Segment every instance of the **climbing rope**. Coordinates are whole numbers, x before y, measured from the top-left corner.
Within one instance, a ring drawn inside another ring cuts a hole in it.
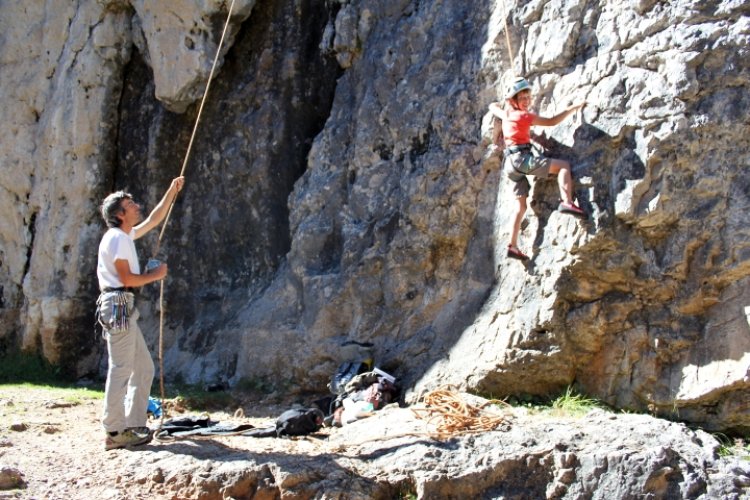
[[[206,99],[213,77],[217,63],[224,41],[234,4],[234,0],[232,0],[217,49],[207,83],[200,103],[198,112],[194,126],[191,135],[180,173],[180,177],[184,175],[198,127]],[[171,202],[158,239],[156,248],[154,255],[158,253],[160,246],[176,197]]]
[[[159,306],[160,314],[159,337],[158,353],[160,370],[160,393],[161,415],[159,428],[163,427],[166,412],[164,380],[163,347],[163,335],[164,313],[164,306],[163,302],[164,290],[164,281],[163,278],[160,282],[160,289]]]
[[[505,6],[505,0],[502,0],[501,2],[503,14],[504,28],[505,35],[508,54],[508,58],[510,63],[511,69],[515,68],[514,60],[513,56],[513,52],[510,40],[507,20],[507,16]]]
[[[234,0],[232,0],[228,12],[221,36],[198,111],[187,149],[185,154],[180,173],[180,177],[184,175],[196,134],[208,92],[213,78],[217,63],[225,38],[234,5]],[[166,410],[164,403],[165,398],[163,354],[164,306],[163,300],[164,294],[164,280],[161,279],[159,305],[160,312],[159,333],[159,347],[160,387],[160,393],[162,409],[160,424],[160,428],[163,427]],[[162,226],[157,242],[154,257],[158,254],[167,224],[169,220],[174,204],[179,193],[177,193],[172,200]]]
[[[460,434],[484,432],[489,431],[508,421],[507,416],[493,411],[484,410],[489,405],[499,405],[510,406],[499,400],[489,400],[478,406],[466,402],[459,394],[449,387],[443,387],[428,393],[422,398],[427,408],[413,408],[412,411],[418,418],[423,419],[435,426],[436,430],[433,435],[438,439],[444,439]]]

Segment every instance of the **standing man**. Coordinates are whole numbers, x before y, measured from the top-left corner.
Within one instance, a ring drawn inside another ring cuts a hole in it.
[[[154,365],[138,323],[139,313],[134,302],[134,289],[165,278],[167,274],[167,265],[163,264],[142,275],[134,242],[159,225],[165,218],[172,203],[184,184],[184,177],[176,177],[161,200],[145,220],[138,204],[134,202],[131,195],[123,191],[118,191],[107,196],[100,207],[101,213],[109,229],[104,235],[99,245],[97,273],[101,293],[97,301],[98,319],[104,328],[108,351],[108,368],[102,424],[106,432],[105,450],[145,444],[150,441],[152,436],[146,424],[148,400],[154,373]]]

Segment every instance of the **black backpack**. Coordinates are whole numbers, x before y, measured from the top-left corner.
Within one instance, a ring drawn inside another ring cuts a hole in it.
[[[318,431],[323,424],[324,414],[319,408],[308,408],[299,406],[288,410],[282,413],[276,420],[275,428],[277,437],[306,435]]]

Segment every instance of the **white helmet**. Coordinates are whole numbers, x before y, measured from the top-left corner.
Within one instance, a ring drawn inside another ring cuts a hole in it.
[[[519,93],[524,90],[531,90],[531,86],[525,78],[519,77],[514,80],[508,87],[506,93],[506,99],[511,99],[515,97]]]

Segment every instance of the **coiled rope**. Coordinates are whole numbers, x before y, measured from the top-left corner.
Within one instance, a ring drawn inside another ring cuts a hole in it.
[[[233,10],[235,0],[232,0],[228,12],[221,36],[201,101],[199,107],[197,115],[182,165],[180,176],[184,176],[206,99],[214,75],[218,60],[225,38],[229,23]],[[160,311],[159,338],[159,345],[158,349],[159,355],[160,379],[160,393],[162,410],[161,414],[160,427],[163,426],[166,410],[164,402],[165,398],[164,379],[163,350],[164,310],[164,284],[165,280],[161,280],[160,285],[160,290],[159,307]],[[156,256],[159,251],[166,227],[179,192],[178,192],[172,200],[162,226],[153,256]]]
[[[501,405],[505,407],[510,406],[502,400],[488,400],[478,406],[467,403],[452,387],[442,387],[426,394],[423,398],[426,408],[413,408],[412,411],[418,418],[422,419],[435,426],[434,438],[444,439],[461,434],[484,432],[493,430],[502,424],[508,422],[508,418],[505,414],[499,413],[497,409],[485,409],[490,405]]]

